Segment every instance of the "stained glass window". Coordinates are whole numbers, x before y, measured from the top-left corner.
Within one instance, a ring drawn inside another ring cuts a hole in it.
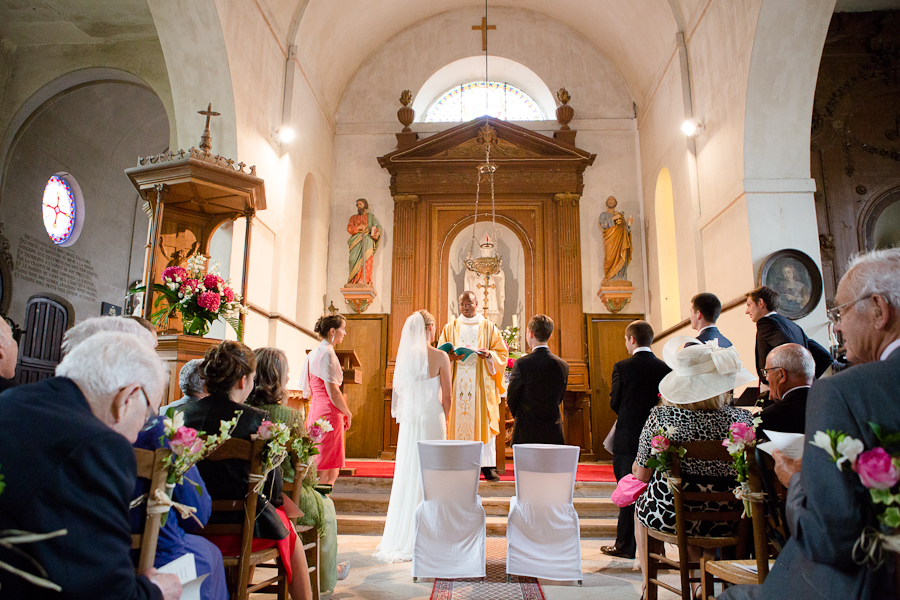
[[[509,121],[529,121],[544,120],[544,115],[533,99],[519,89],[507,83],[478,81],[464,84],[452,88],[437,100],[426,113],[424,122],[465,122],[485,115]]]
[[[76,201],[74,192],[68,183],[61,177],[54,175],[49,180],[45,187],[42,204],[42,210],[44,226],[51,240],[57,244],[63,244],[69,240],[75,227],[76,221]]]

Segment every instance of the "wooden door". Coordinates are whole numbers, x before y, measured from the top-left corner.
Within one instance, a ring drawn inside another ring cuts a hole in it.
[[[61,344],[68,325],[68,312],[62,304],[45,297],[32,297],[26,307],[26,325],[24,339],[21,345],[15,379],[16,383],[23,384],[33,383],[53,376],[56,367],[61,359]]]
[[[355,350],[361,362],[362,381],[360,385],[345,384],[344,389],[349,407],[353,417],[351,429],[346,434],[346,458],[380,458],[383,448],[384,395],[383,383],[385,379],[387,331],[388,315],[384,314],[370,315],[360,315],[347,315],[347,334],[338,349]]]
[[[615,315],[589,314],[585,315],[587,322],[591,391],[592,443],[595,459],[611,460],[611,455],[603,447],[603,442],[616,419],[616,415],[610,407],[611,380],[613,364],[629,357],[624,341],[625,328],[632,321],[642,319],[643,315]]]

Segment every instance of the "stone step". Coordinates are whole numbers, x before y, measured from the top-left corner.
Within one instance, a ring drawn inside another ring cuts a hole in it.
[[[390,494],[393,479],[389,478],[345,477],[338,479],[333,490],[335,494],[355,493],[362,494]],[[608,498],[616,486],[615,482],[575,482],[574,498]],[[495,497],[510,497],[515,495],[515,482],[511,481],[487,482],[482,480],[479,484],[479,494],[482,498]]]
[[[331,498],[335,504],[336,511],[341,515],[347,514],[364,515],[386,515],[391,494],[357,493],[332,493]],[[618,514],[618,509],[609,498],[589,497],[575,497],[573,503],[580,518],[615,518]],[[487,515],[492,516],[506,516],[509,512],[510,497],[482,497],[482,503]]]
[[[338,514],[337,519],[337,531],[339,535],[382,535],[385,521],[385,516],[361,515],[348,515]],[[612,539],[616,537],[617,518],[580,518],[580,538]],[[486,520],[487,536],[506,536],[506,517],[490,516]]]

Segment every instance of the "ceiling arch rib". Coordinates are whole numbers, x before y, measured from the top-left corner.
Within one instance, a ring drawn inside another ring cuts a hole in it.
[[[290,24],[288,43],[296,46],[311,82],[318,87],[327,108],[335,112],[345,89],[356,72],[375,51],[404,29],[438,14],[463,8],[484,8],[479,0],[378,0],[352,0],[345,2],[311,2],[307,0],[263,0],[278,20]],[[637,0],[627,3],[586,0],[559,0],[551,5],[543,0],[492,0],[489,7],[503,7],[533,12],[560,22],[584,36],[609,58],[622,75],[637,103],[641,105],[654,84],[660,70],[675,49],[675,34],[680,28],[679,20],[692,0]],[[460,36],[472,35],[473,52],[480,49],[480,34],[469,30],[472,23],[459,23]],[[422,51],[411,47],[410,52]]]

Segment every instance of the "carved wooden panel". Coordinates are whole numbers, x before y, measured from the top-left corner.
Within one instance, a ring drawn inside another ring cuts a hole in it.
[[[350,430],[346,434],[346,457],[351,458],[376,458],[380,456],[383,446],[383,435],[382,424],[384,419],[383,390],[387,321],[387,314],[365,314],[363,315],[347,315],[347,334],[339,349],[351,349],[356,350],[361,362],[362,383],[358,385],[344,385],[343,389],[353,418]]]

